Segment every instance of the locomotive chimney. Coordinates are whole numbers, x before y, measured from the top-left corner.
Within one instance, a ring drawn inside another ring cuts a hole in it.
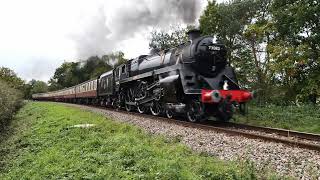
[[[189,38],[189,40],[193,41],[195,39],[199,37],[200,37],[201,33],[200,30],[196,29],[192,29],[188,31],[187,34]]]

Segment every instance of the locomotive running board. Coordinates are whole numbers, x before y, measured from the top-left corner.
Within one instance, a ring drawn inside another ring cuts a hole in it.
[[[166,67],[160,69],[147,72],[142,74],[127,78],[126,79],[120,80],[120,84],[123,83],[129,82],[135,80],[141,79],[147,77],[153,76],[154,75],[158,75],[163,73],[170,72],[172,71],[181,69],[181,65],[179,64],[175,64],[177,65],[174,65]]]
[[[144,104],[153,100],[155,98],[148,98],[138,101],[137,102],[138,105]]]

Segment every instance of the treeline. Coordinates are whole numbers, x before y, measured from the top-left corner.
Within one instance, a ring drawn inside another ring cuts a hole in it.
[[[16,75],[14,71],[8,68],[4,67],[0,67],[0,81],[4,84],[10,88],[14,89],[21,93],[21,97],[25,99],[31,99],[32,94],[38,93],[42,93],[61,89],[75,85],[93,78],[97,77],[103,73],[108,71],[117,66],[125,62],[124,53],[122,52],[114,52],[101,57],[95,56],[90,57],[85,60],[79,60],[75,62],[64,62],[61,66],[56,69],[54,74],[52,78],[47,82],[42,81],[33,79],[28,82],[26,82]]]
[[[320,5],[319,1],[309,0],[292,0],[288,1],[280,0],[235,0],[218,4],[214,1],[208,1],[208,5],[200,18],[200,28],[204,35],[214,35],[225,43],[229,49],[228,56],[230,63],[236,68],[240,83],[243,87],[255,90],[258,90],[258,100],[261,102],[270,102],[280,104],[284,103],[287,104],[294,102],[310,102],[315,103],[320,94]]]
[[[97,77],[103,73],[108,71],[127,60],[124,57],[124,52],[116,52],[101,56],[101,58],[97,56],[93,56],[84,61],[70,62],[65,62],[59,67],[56,70],[53,77],[49,81],[49,90],[56,90],[72,86],[93,78]]]

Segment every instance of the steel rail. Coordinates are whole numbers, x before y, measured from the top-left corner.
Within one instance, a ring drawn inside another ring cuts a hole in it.
[[[244,129],[249,130],[259,131],[267,133],[273,133],[286,137],[291,137],[309,140],[315,141],[319,141],[320,143],[320,134],[309,133],[291,130],[286,129],[276,128],[266,127],[258,126],[243,124],[236,123],[230,122],[226,122],[219,124],[214,124],[217,126],[221,126],[219,125],[231,127]]]

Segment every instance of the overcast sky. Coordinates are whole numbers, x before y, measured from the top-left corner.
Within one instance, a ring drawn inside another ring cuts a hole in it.
[[[177,23],[184,24],[189,23],[193,16],[186,12],[182,17],[174,13],[178,11],[184,11],[189,8],[183,8],[173,0],[83,0],[0,0],[0,66],[8,67],[14,70],[19,76],[28,81],[32,79],[47,81],[52,77],[55,69],[65,61],[73,61],[86,58],[88,56],[105,54],[111,51],[122,50],[125,54],[127,58],[132,58],[142,54],[148,53],[148,44],[149,32],[154,28],[167,28],[168,25]],[[195,15],[199,18],[200,13],[206,5],[207,0],[194,0],[199,2],[199,11]],[[165,7],[167,2],[171,2],[172,6],[179,6],[178,9]],[[164,17],[163,14],[168,10],[171,15]],[[158,21],[160,14],[162,19]],[[140,16],[135,15],[140,13]]]

